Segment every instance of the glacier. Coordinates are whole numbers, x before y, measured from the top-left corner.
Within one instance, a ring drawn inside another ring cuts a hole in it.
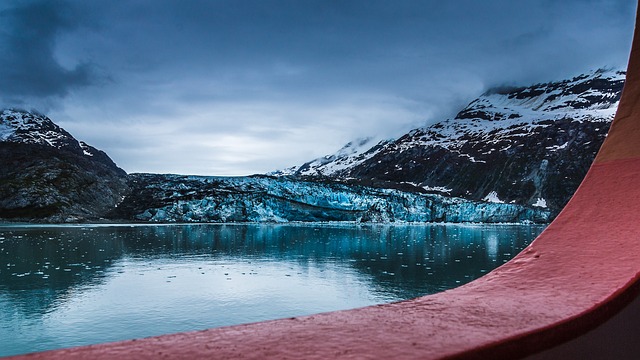
[[[544,223],[549,221],[550,212],[545,209],[517,205],[468,200],[434,194],[423,194],[392,189],[386,189],[326,182],[303,181],[283,176],[277,177],[262,175],[243,177],[222,177],[144,174],[130,174],[133,191],[114,210],[109,216],[115,219],[131,219],[148,222],[320,222],[340,221],[363,222],[425,222]]]

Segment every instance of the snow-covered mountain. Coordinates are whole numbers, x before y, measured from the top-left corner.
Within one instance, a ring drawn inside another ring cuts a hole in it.
[[[78,141],[70,134],[42,114],[17,110],[1,110],[0,115],[0,218],[16,221],[78,221],[98,218],[118,204],[128,191],[127,174],[121,169],[103,152],[83,142]]]
[[[554,212],[559,211],[569,199],[583,178],[604,139],[617,108],[625,78],[625,72],[612,70],[599,70],[567,80],[538,84],[526,87],[505,87],[492,89],[473,101],[453,118],[414,130],[392,141],[384,141],[366,149],[366,142],[353,156],[340,156],[344,151],[289,169],[281,174],[308,179],[330,179],[344,182],[425,192],[433,192],[498,203],[510,203],[549,208]]]
[[[330,177],[340,172],[356,166],[376,155],[378,151],[382,150],[386,144],[393,140],[384,140],[377,142],[371,137],[367,137],[352,141],[348,143],[334,154],[315,159],[299,166],[295,166],[282,170],[272,172],[266,175],[279,176],[323,176]]]
[[[38,145],[54,148],[71,152],[81,156],[90,157],[97,161],[105,163],[106,165],[116,167],[115,163],[110,159],[106,153],[76,139],[69,133],[44,115],[35,112],[13,109],[5,109],[0,112],[0,142],[16,143]]]

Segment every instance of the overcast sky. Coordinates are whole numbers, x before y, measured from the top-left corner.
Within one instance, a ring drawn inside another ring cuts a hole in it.
[[[450,117],[489,87],[501,85],[524,85],[566,78],[601,67],[626,68],[637,3],[633,0],[442,0],[435,1],[261,0],[191,0],[0,1],[0,106],[40,110],[78,138],[107,152],[125,171],[214,175],[243,175],[266,172],[298,164],[336,151],[348,141],[365,136],[395,137],[408,130]]]

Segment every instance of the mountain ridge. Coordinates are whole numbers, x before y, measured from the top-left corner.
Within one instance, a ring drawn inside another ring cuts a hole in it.
[[[106,153],[76,139],[69,133],[42,114],[13,109],[5,109],[0,112],[0,218],[13,221],[73,222],[100,219],[129,193],[127,174],[114,163]]]
[[[607,132],[616,110],[624,82],[626,72],[610,69],[601,69],[570,79],[518,87],[497,87],[489,90],[471,102],[453,118],[412,130],[396,139],[383,141],[350,156],[349,161],[333,154],[323,158],[331,161],[313,161],[272,174],[310,180],[321,179],[379,187],[391,187],[422,192],[435,192],[474,200],[507,202],[539,207],[548,206],[555,214],[564,206],[583,178]]]

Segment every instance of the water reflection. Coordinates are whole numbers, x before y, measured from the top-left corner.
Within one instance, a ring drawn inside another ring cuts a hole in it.
[[[415,225],[393,226],[371,225],[173,225],[169,226],[8,226],[0,227],[0,356],[60,347],[146,336],[355,307],[409,298],[440,291],[471,281],[503,263],[519,252],[542,230],[541,226],[513,226]]]

